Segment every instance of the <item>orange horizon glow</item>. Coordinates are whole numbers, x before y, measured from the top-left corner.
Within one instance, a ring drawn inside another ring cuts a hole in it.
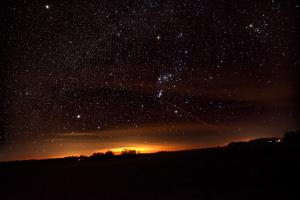
[[[200,146],[202,145],[192,145],[168,144],[162,145],[158,144],[154,144],[148,145],[150,144],[128,143],[128,145],[127,145],[123,143],[123,144],[117,147],[107,148],[96,149],[90,150],[74,149],[66,147],[64,151],[60,153],[51,153],[47,155],[42,156],[30,155],[22,155],[24,156],[22,160],[35,160],[50,159],[54,159],[70,157],[77,157],[84,156],[88,157],[93,155],[95,153],[105,153],[109,151],[113,152],[114,155],[119,155],[121,154],[123,150],[135,150],[137,154],[145,154],[156,153],[164,151],[168,152],[177,151],[188,150],[203,149],[208,148],[219,147],[227,145],[230,142],[227,142],[222,144],[216,145]],[[254,138],[247,138],[240,140],[237,141],[248,141]],[[21,159],[15,158],[9,159],[11,160],[19,160]]]
[[[90,156],[94,153],[104,153],[108,151],[112,151],[116,155],[120,154],[122,150],[136,150],[137,153],[155,153],[163,151],[175,151],[199,149],[223,146],[231,142],[242,141],[246,141],[260,137],[267,137],[273,133],[273,130],[252,127],[248,125],[243,126],[239,131],[237,127],[226,126],[222,124],[216,125],[193,123],[178,123],[176,124],[145,124],[137,128],[124,127],[117,129],[89,132],[82,132],[60,133],[52,141],[46,140],[40,141],[38,149],[29,142],[25,142],[18,148],[29,150],[20,152],[16,151],[11,151],[6,154],[0,155],[0,161],[22,160],[39,159],[49,159],[80,156]],[[101,137],[107,137],[110,136],[108,141],[103,141]],[[170,137],[173,133],[178,139]],[[191,141],[190,137],[196,138]],[[177,134],[183,132],[185,134]],[[241,132],[244,134],[236,134]]]
[[[133,150],[137,152],[135,153],[154,153],[159,151],[157,148],[155,151],[155,147],[147,147],[139,146],[141,147],[135,146],[125,146],[123,147],[111,148],[99,150],[98,152],[103,153],[110,151],[114,153],[116,155],[122,154],[121,153],[122,151],[127,150]]]
[[[83,151],[75,153],[65,153],[58,155],[48,157],[51,158],[56,158],[73,157],[86,156],[90,156],[95,153],[105,153],[109,151],[113,152],[115,156],[116,155],[120,155],[121,154],[123,150],[135,150],[137,154],[144,154],[155,153],[163,151],[177,151],[184,150],[195,149],[188,146],[172,145],[167,145],[163,146],[159,145],[147,145],[141,144],[127,145],[126,147],[125,143],[123,146],[109,148],[99,149],[91,151]],[[199,150],[202,147],[198,147]]]

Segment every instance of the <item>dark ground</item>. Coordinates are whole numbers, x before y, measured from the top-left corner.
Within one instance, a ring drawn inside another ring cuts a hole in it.
[[[236,144],[221,148],[142,155],[120,156],[109,158],[100,158],[93,160],[89,159],[78,161],[78,158],[35,161],[24,161],[0,163],[0,174],[1,194],[0,199],[131,199],[251,199],[299,199],[299,173],[300,167],[299,144],[279,143],[273,142],[264,142],[255,144],[247,143]]]

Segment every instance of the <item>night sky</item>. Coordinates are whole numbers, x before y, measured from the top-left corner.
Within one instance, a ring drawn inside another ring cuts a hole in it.
[[[0,11],[1,27],[1,110],[0,161],[7,160],[58,157],[74,155],[88,155],[94,152],[120,148],[134,148],[144,152],[149,152],[198,148],[225,144],[232,141],[271,136],[280,136],[286,131],[298,128],[299,113],[297,107],[297,75],[299,63],[298,46],[299,31],[297,27],[299,7],[298,1],[278,0],[255,1],[195,0],[128,0],[18,1],[5,0],[1,5]]]

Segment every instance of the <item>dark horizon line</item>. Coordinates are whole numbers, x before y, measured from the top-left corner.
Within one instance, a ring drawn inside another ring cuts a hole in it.
[[[85,159],[89,159],[93,158],[93,155],[98,154],[105,158],[105,157],[107,153],[112,153],[111,157],[116,158],[125,157],[123,156],[129,155],[133,155],[137,156],[142,155],[152,155],[164,153],[188,152],[191,151],[200,151],[214,149],[220,149],[228,147],[235,144],[244,144],[261,140],[267,140],[272,142],[270,143],[280,143],[285,138],[284,134],[282,137],[260,137],[244,141],[243,140],[230,142],[223,145],[211,146],[212,147],[194,148],[189,149],[169,150],[164,150],[156,152],[143,153],[134,149],[129,149],[123,148],[123,150],[128,151],[126,150],[130,151],[132,150],[137,152],[134,154],[123,154],[116,154],[112,151],[109,150],[105,152],[94,152],[93,154],[89,155],[72,155],[64,157],[50,158],[33,159],[15,160],[0,161],[0,164],[7,164],[17,162],[21,162],[42,161],[52,161],[56,160],[73,159],[78,159],[82,158]]]

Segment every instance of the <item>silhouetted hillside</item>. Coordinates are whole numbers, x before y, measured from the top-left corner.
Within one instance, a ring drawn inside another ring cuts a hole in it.
[[[282,138],[267,138],[239,143],[233,143],[225,147],[186,151],[172,152],[164,152],[153,154],[135,154],[138,152],[124,152],[119,156],[114,156],[111,151],[105,154],[96,153],[90,157],[71,157],[63,159],[58,159],[35,161],[23,161],[0,163],[1,199],[135,199],[235,199],[299,199],[298,183],[300,165],[299,158],[299,132],[288,133]]]

